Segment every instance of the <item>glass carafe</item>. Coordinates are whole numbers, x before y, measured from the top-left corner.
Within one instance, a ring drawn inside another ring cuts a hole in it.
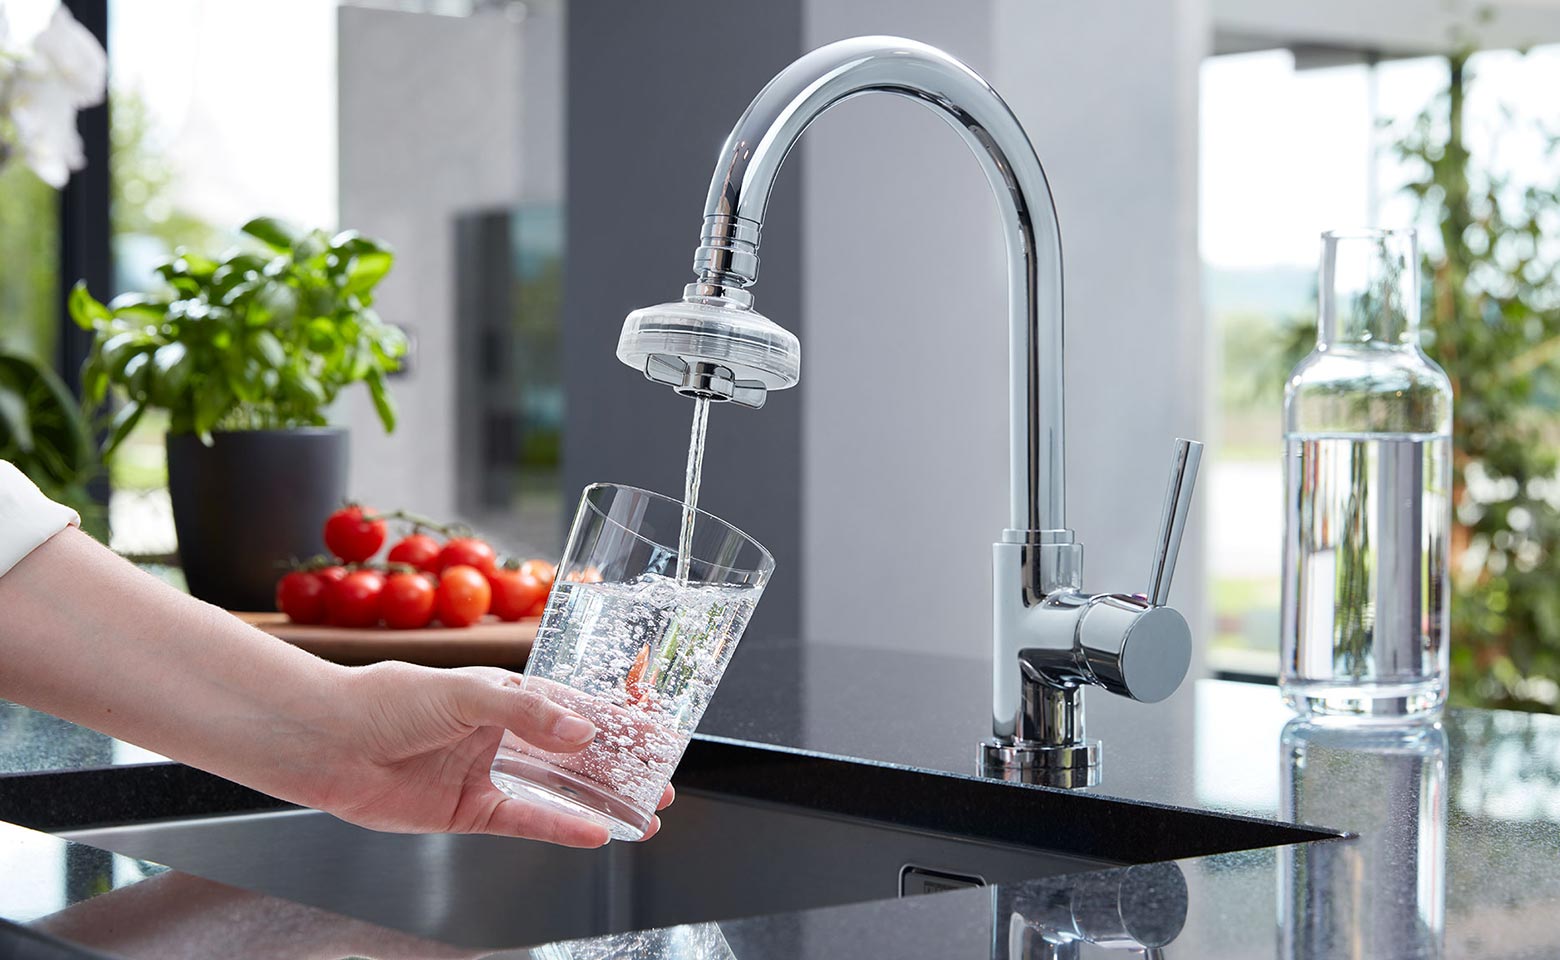
[[[1448,579],[1451,496],[1452,391],[1447,376],[1420,348],[1418,264],[1415,237],[1411,230],[1324,233],[1316,348],[1293,370],[1285,392],[1285,525],[1280,685],[1287,702],[1303,715],[1390,719],[1435,713],[1445,701],[1448,663]]]

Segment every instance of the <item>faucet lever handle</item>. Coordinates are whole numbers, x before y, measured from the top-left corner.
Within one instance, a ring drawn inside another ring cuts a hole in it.
[[[1170,588],[1192,499],[1204,445],[1199,441],[1177,438],[1174,451],[1168,487],[1155,544],[1155,551],[1150,573],[1147,597],[1154,606],[1163,606],[1168,603]]]

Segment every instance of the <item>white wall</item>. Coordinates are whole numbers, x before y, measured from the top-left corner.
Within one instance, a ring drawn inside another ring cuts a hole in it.
[[[342,404],[341,419],[351,426],[351,491],[371,504],[407,507],[435,517],[455,513],[455,386],[453,218],[461,210],[514,204],[520,180],[522,25],[500,14],[448,17],[343,6],[339,11],[340,225],[387,239],[396,248],[397,263],[377,294],[386,320],[411,329],[418,341],[411,372],[391,381],[401,420],[396,434],[385,436],[363,391],[352,391]]]
[[[805,201],[804,636],[823,641],[984,655],[989,648],[989,547],[1005,524],[1007,461],[1005,266],[994,200],[962,142],[926,109],[886,96],[851,101],[818,123],[803,144]],[[1086,586],[1098,590],[1143,590],[1173,437],[1204,434],[1203,335],[1199,304],[1196,222],[1196,81],[1208,26],[1199,0],[1125,0],[1085,5],[992,0],[960,4],[808,1],[806,46],[858,33],[900,33],[946,48],[988,76],[1027,127],[1055,192],[1066,257],[1069,523],[1086,547]],[[1205,620],[1200,536],[1185,545],[1174,598],[1201,636]]]

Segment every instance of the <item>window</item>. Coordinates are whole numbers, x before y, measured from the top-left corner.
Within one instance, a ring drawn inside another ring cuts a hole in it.
[[[1221,504],[1210,516],[1210,578],[1215,624],[1209,657],[1213,671],[1270,676],[1276,672],[1279,625],[1282,479],[1282,382],[1293,359],[1313,342],[1316,304],[1315,273],[1321,230],[1353,226],[1419,225],[1421,244],[1435,250],[1440,238],[1404,188],[1420,172],[1395,149],[1414,120],[1446,90],[1448,65],[1439,57],[1311,67],[1286,49],[1211,58],[1202,66],[1200,219],[1205,309],[1219,354],[1214,423],[1218,443],[1208,471],[1209,501]],[[1469,65],[1475,76],[1465,111],[1465,143],[1478,161],[1509,176],[1514,186],[1556,183],[1556,171],[1535,119],[1553,116],[1550,92],[1560,86],[1560,46],[1530,52],[1490,51],[1477,54]]]
[[[335,4],[306,0],[172,0],[155,4],[116,2],[110,4],[111,208],[115,289],[98,292],[102,297],[157,287],[153,266],[180,245],[214,253],[236,239],[236,227],[262,213],[309,226],[330,226],[336,223]],[[112,463],[110,511],[113,549],[134,557],[165,557],[176,549],[167,485],[163,440],[168,420],[159,410],[145,415]]]

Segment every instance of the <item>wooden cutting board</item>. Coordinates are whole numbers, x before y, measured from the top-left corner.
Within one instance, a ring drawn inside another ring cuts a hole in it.
[[[386,628],[350,628],[296,624],[278,612],[234,612],[242,620],[325,659],[345,665],[360,665],[387,660],[398,660],[434,667],[496,666],[518,671],[524,668],[540,620],[535,618],[506,623],[490,616],[467,628],[430,628],[411,630],[394,630]]]

